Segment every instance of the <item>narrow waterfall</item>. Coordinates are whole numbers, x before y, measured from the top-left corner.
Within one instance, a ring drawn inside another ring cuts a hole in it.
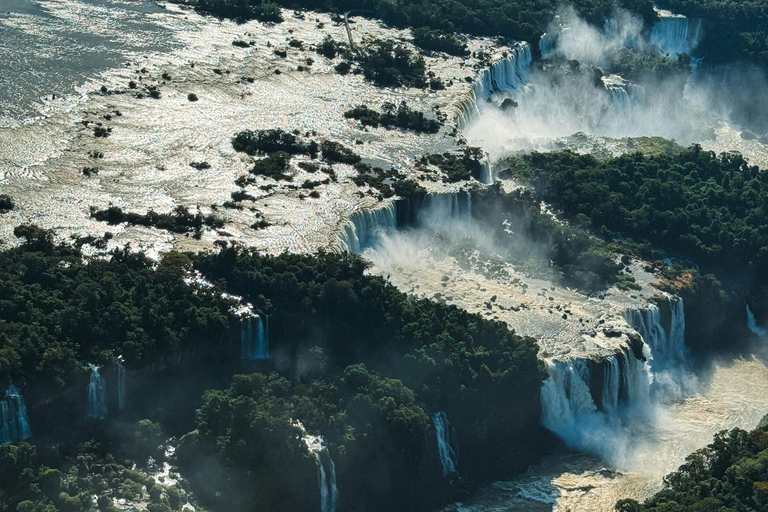
[[[118,409],[123,411],[126,407],[125,392],[125,368],[123,364],[122,365],[123,359],[121,355],[116,363],[117,375],[118,401]]]
[[[294,421],[293,425],[301,430],[303,440],[310,453],[314,455],[317,466],[318,486],[320,497],[320,508],[321,512],[335,512],[337,507],[339,492],[337,486],[335,465],[327,448],[324,439],[320,436],[309,434],[304,428],[303,424],[299,421]]]
[[[460,102],[457,122],[460,127],[464,127],[479,114],[478,105],[483,102],[488,100],[496,93],[504,91],[513,91],[527,84],[530,78],[532,55],[530,44],[524,43],[510,50],[506,56],[494,62],[472,83],[472,96]]]
[[[682,53],[690,53],[697,46],[700,37],[701,19],[690,21],[687,17],[664,12],[660,14],[658,21],[654,25],[651,32],[650,40],[652,44],[659,48],[660,52],[665,55],[668,54],[673,57]]]
[[[554,50],[557,42],[557,38],[555,34],[544,33],[541,38],[539,42],[539,49],[542,59],[546,59]]]
[[[104,380],[100,374],[98,369],[94,364],[89,364],[91,372],[88,390],[88,410],[87,417],[92,418],[103,419],[108,416],[107,401],[106,386]]]
[[[570,445],[612,459],[621,458],[628,445],[625,438],[625,430],[633,425],[637,419],[647,416],[650,410],[650,386],[653,379],[648,366],[644,361],[637,359],[632,349],[627,349],[601,362],[603,387],[593,395],[590,385],[593,380],[589,362],[581,359],[549,363],[549,376],[545,381],[541,391],[542,424],[554,432]]]
[[[320,450],[315,452],[318,471],[318,484],[320,492],[320,506],[321,512],[335,512],[337,507],[338,499],[338,489],[336,483],[336,478],[335,465],[327,449],[323,445]]]
[[[746,305],[747,321],[747,326],[750,331],[760,336],[764,336],[768,333],[768,329],[761,327],[757,325],[756,319],[748,304]]]
[[[451,440],[450,424],[444,412],[438,412],[433,415],[432,419],[436,430],[437,443],[443,470],[443,477],[457,473],[458,459],[457,454],[452,445]]]
[[[11,443],[26,439],[32,436],[27,413],[26,405],[23,397],[19,389],[11,384],[6,391],[5,396],[0,402],[0,442],[9,442]]]
[[[265,328],[265,324],[259,315],[255,317],[249,317],[241,319],[241,358],[249,360],[258,360],[269,359],[269,343],[268,334]],[[267,318],[267,327],[268,325],[268,316]]]
[[[339,249],[342,251],[348,251],[355,254],[361,254],[363,250],[374,245],[376,241],[382,232],[393,231],[397,228],[397,207],[395,201],[390,201],[380,208],[358,212],[354,214],[346,225],[340,241],[340,245]]]
[[[418,223],[421,225],[436,227],[441,225],[451,219],[471,219],[471,194],[466,191],[457,191],[459,192],[448,193],[426,194],[418,214]]]

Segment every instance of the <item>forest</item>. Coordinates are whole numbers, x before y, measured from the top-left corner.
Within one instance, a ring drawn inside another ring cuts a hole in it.
[[[720,276],[732,277],[735,273],[759,286],[767,282],[768,226],[764,212],[768,206],[768,172],[750,164],[738,153],[725,153],[718,155],[695,145],[682,152],[671,155],[646,156],[636,153],[603,160],[566,151],[546,154],[534,153],[507,161],[511,172],[531,185],[534,198],[553,204],[570,220],[578,225],[588,224],[595,232],[609,239],[630,240],[640,244],[650,244],[676,257],[697,262],[704,273],[712,272]]]
[[[76,247],[54,243],[52,233],[30,225],[16,229],[24,244],[0,253],[0,329],[2,378],[23,385],[36,447],[3,445],[12,464],[0,468],[11,510],[75,510],[92,491],[115,499],[129,491],[111,483],[95,485],[93,479],[48,477],[49,468],[71,473],[74,467],[103,468],[118,482],[126,469],[109,461],[112,453],[143,466],[154,442],[136,441],[159,434],[182,436],[175,461],[189,476],[190,491],[212,510],[250,510],[254,502],[268,504],[270,510],[297,510],[294,499],[317,500],[316,463],[297,434],[297,420],[311,435],[323,435],[350,502],[365,503],[368,510],[415,510],[449,500],[456,491],[442,475],[430,416],[439,410],[448,414],[468,450],[461,460],[462,474],[472,482],[522,470],[553,440],[539,424],[539,388],[545,375],[534,340],[517,336],[503,323],[485,320],[455,307],[406,296],[382,278],[365,274],[368,263],[350,253],[267,256],[231,245],[207,254],[166,253],[158,264],[127,250],[113,250],[109,259],[86,258]],[[84,420],[88,362],[111,369],[120,356],[129,374],[132,408],[116,412],[117,423]],[[233,294],[242,296],[270,320],[271,361],[240,362]],[[156,511],[177,510],[178,501],[166,490],[158,493]],[[210,286],[193,285],[184,280],[196,270],[208,278]],[[377,474],[361,474],[355,467],[380,467]],[[83,443],[97,443],[99,456],[91,456]],[[53,441],[61,454],[49,461],[47,454]],[[539,443],[509,442],[510,433]],[[172,375],[180,383],[177,391],[167,379]]]

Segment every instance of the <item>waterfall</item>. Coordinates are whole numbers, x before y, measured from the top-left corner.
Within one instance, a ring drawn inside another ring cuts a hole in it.
[[[338,499],[338,489],[336,483],[336,478],[335,465],[327,449],[323,445],[320,450],[315,453],[318,471],[318,484],[320,492],[320,506],[321,512],[335,512],[337,507]]]
[[[554,51],[557,41],[556,35],[548,33],[544,33],[539,42],[539,49],[542,59],[545,59]]]
[[[121,355],[118,359],[116,366],[117,370],[117,377],[118,399],[118,409],[122,410],[126,408],[125,393],[125,368],[123,364],[122,365],[123,359]]]
[[[764,336],[768,333],[768,329],[761,327],[757,325],[756,319],[748,304],[746,305],[747,321],[747,326],[750,331],[760,336]]]
[[[670,311],[670,326],[668,331],[662,326],[660,309],[655,305],[651,305],[648,309],[628,311],[625,316],[627,321],[642,337],[645,342],[650,348],[653,361],[652,365],[655,370],[675,368],[684,365],[688,359],[685,344],[685,321],[683,299],[669,301]]]
[[[448,476],[457,473],[458,457],[451,443],[450,426],[447,416],[444,412],[438,412],[433,415],[432,419],[436,430],[437,443],[443,470],[443,476]]]
[[[19,389],[11,384],[6,391],[5,396],[0,402],[0,442],[15,442],[26,439],[32,436],[27,413],[26,405],[23,397]]]
[[[314,456],[317,467],[318,485],[320,497],[320,508],[321,512],[335,512],[337,507],[339,492],[337,486],[335,465],[327,448],[324,440],[321,436],[311,435],[304,428],[303,424],[299,421],[294,421],[293,425],[301,430],[302,434],[302,439],[309,451]]]
[[[660,13],[658,20],[654,25],[651,32],[650,40],[652,44],[659,48],[660,52],[675,57],[677,54],[686,53],[690,54],[692,50],[697,46],[700,36],[701,20],[693,20],[692,24],[687,17],[670,13]]]
[[[249,360],[258,360],[269,359],[269,344],[268,333],[265,329],[265,325],[260,316],[241,319],[241,358]],[[268,316],[266,322],[268,330]]]
[[[590,386],[593,378],[589,362],[581,359],[551,362],[548,369],[549,376],[545,381],[541,390],[542,424],[562,438],[568,445],[612,459],[622,459],[628,446],[626,430],[637,423],[637,419],[646,416],[650,410],[650,386],[653,379],[648,366],[645,362],[636,358],[633,351],[627,347],[623,351],[601,361],[603,386],[597,396],[593,396]],[[600,409],[594,399],[599,401]]]
[[[506,56],[494,62],[473,82],[471,96],[460,101],[458,106],[459,110],[457,121],[460,127],[465,126],[479,114],[478,104],[489,99],[496,93],[504,91],[513,91],[527,84],[530,78],[532,55],[530,44],[525,43],[511,49]]]
[[[341,238],[339,250],[348,251],[355,254],[361,254],[365,248],[371,247],[376,241],[381,233],[390,230],[394,231],[397,227],[397,207],[395,201],[391,201],[382,207],[371,210],[366,210],[353,214],[344,228],[344,232]]]
[[[418,213],[418,223],[430,227],[437,227],[452,219],[465,219],[467,220],[471,218],[471,194],[467,191],[460,191],[449,193],[427,193],[424,198]]]
[[[92,418],[103,419],[108,416],[106,388],[104,380],[100,374],[97,367],[93,364],[89,364],[91,372],[88,388],[88,410],[87,417]]]

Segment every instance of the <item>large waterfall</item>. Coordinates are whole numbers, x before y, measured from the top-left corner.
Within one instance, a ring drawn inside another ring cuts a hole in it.
[[[269,359],[268,318],[268,316],[266,322],[262,322],[261,316],[249,317],[241,319],[241,358],[251,360]]]
[[[756,319],[748,304],[746,306],[747,322],[747,326],[750,331],[760,336],[764,336],[768,333],[768,329],[758,326]]]
[[[618,463],[626,457],[626,440],[623,433],[639,418],[646,416],[650,410],[650,387],[653,379],[647,363],[637,358],[631,349],[627,348],[598,364],[581,359],[549,363],[549,376],[544,383],[541,393],[542,424],[562,438],[570,445],[602,456]]]
[[[458,456],[451,441],[451,437],[450,424],[444,412],[438,412],[433,415],[432,419],[435,427],[438,448],[443,470],[443,476],[448,476],[457,473],[458,461]]]
[[[690,54],[692,50],[696,47],[700,39],[701,19],[690,21],[687,17],[680,15],[674,15],[670,13],[660,13],[659,19],[654,25],[652,29],[650,39],[652,44],[659,48],[662,54],[668,54],[673,57],[679,54],[686,53]]]
[[[479,114],[478,104],[489,99],[496,93],[504,91],[513,91],[522,87],[529,81],[531,70],[532,52],[529,44],[525,43],[514,48],[504,57],[492,63],[472,85],[471,96],[459,104],[460,110],[457,121],[460,127],[464,127]]]
[[[123,360],[121,355],[116,363],[117,375],[118,401],[118,409],[122,410],[126,408],[125,391],[125,368],[123,364],[122,365]]]
[[[20,391],[17,387],[10,385],[6,391],[5,396],[0,402],[0,442],[15,442],[29,438],[32,434],[29,425],[26,406],[24,399]]]
[[[345,250],[355,254],[360,254],[364,249],[372,246],[382,231],[390,230],[394,231],[397,227],[397,207],[396,202],[392,201],[382,207],[377,209],[367,210],[355,213],[346,224],[344,234],[341,239],[341,251]]]
[[[94,364],[89,364],[91,372],[88,388],[88,410],[87,417],[92,418],[103,419],[108,416],[107,401],[106,386],[103,378],[100,374],[98,369]]]

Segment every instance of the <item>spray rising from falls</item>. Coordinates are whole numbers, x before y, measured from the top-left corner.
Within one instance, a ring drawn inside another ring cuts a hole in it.
[[[451,435],[450,424],[444,412],[438,412],[433,415],[432,419],[436,430],[437,443],[443,470],[443,476],[448,476],[457,473],[458,461],[458,456],[451,442]]]
[[[118,359],[116,366],[117,372],[118,403],[118,409],[122,410],[126,408],[125,391],[125,368],[123,364],[122,365],[123,360],[121,355]]]
[[[268,318],[266,315],[263,323],[261,317],[258,316],[254,318],[249,317],[241,320],[241,359],[258,360],[269,359]]]
[[[768,335],[768,329],[758,326],[756,319],[748,304],[746,306],[747,322],[747,326],[750,331],[760,336]]]
[[[29,438],[32,434],[29,425],[26,406],[24,399],[20,391],[17,387],[10,385],[6,391],[5,396],[0,402],[0,442],[8,442],[12,443]]]
[[[108,416],[107,402],[106,385],[103,378],[100,374],[98,368],[92,364],[88,364],[91,370],[90,381],[88,387],[88,410],[87,417],[92,418],[103,419]]]

